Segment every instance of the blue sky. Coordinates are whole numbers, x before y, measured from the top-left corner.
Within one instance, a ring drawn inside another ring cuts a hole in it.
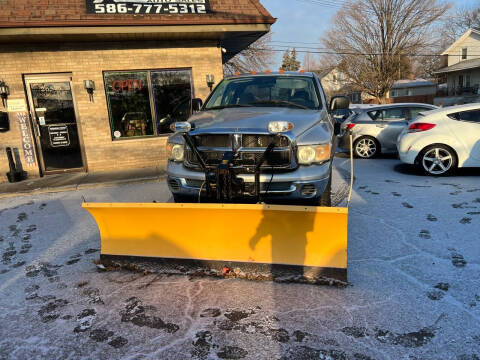
[[[329,28],[330,22],[339,8],[338,2],[334,0],[321,1],[324,3],[333,4],[328,6],[317,4],[310,0],[259,0],[272,15],[278,19],[276,24],[272,27],[274,48],[281,48],[302,42],[301,46],[312,47],[319,47],[319,40],[323,33]],[[480,0],[455,0],[451,2],[458,7],[472,6],[476,4],[480,5]],[[276,63],[271,69],[276,69],[280,66],[282,54],[280,51],[276,57]],[[304,54],[300,54],[300,60],[302,60]]]

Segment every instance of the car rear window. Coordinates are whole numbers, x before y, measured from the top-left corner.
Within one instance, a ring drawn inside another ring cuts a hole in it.
[[[372,120],[376,121],[379,120],[400,120],[405,118],[404,112],[404,108],[392,108],[388,109],[385,109],[375,110],[368,112],[368,114]]]

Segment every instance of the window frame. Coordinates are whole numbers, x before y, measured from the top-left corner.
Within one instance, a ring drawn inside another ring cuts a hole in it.
[[[206,107],[217,90],[217,88],[221,86],[223,82],[234,79],[239,79],[253,77],[262,76],[269,77],[267,76],[274,77],[272,76],[279,77],[295,77],[300,78],[311,79],[314,87],[315,93],[318,100],[319,106],[313,109],[308,109],[314,111],[320,111],[324,109],[328,108],[326,100],[322,95],[324,95],[323,87],[321,87],[321,83],[314,77],[310,76],[295,75],[289,76],[274,74],[268,75],[253,75],[237,77],[232,76],[223,78],[211,92],[208,96],[203,105],[201,111],[210,111]]]
[[[148,139],[163,138],[169,137],[173,133],[165,133],[159,134],[157,127],[157,118],[152,79],[152,73],[172,71],[189,71],[191,94],[191,100],[195,99],[193,68],[191,67],[183,67],[181,68],[133,69],[121,70],[103,70],[102,73],[106,98],[106,102],[108,113],[108,119],[109,123],[111,140],[113,143],[125,141],[144,140]],[[110,96],[108,93],[107,84],[105,76],[114,73],[147,73],[147,78],[149,101],[154,135],[150,135],[126,137],[115,138],[114,133],[112,112],[111,111]],[[190,106],[190,116],[193,114],[192,109],[192,103]]]

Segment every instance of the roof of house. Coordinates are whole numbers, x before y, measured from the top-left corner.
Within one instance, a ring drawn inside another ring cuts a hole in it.
[[[334,69],[335,68],[326,68],[328,69],[324,69],[316,71],[315,72],[320,79],[322,79],[331,73]]]
[[[250,24],[259,23],[272,24],[276,21],[265,8],[260,4],[259,0],[209,0],[211,12],[207,14],[164,14],[160,15],[154,14],[88,14],[86,0],[67,1],[63,0],[50,0],[46,1],[32,0],[2,0],[0,8],[0,28],[29,27],[85,26],[144,25],[203,25],[226,24]]]
[[[468,30],[458,39],[444,51],[441,55],[449,55],[450,52],[462,43],[473,33],[480,35],[480,29],[478,28],[471,28]]]
[[[392,88],[393,89],[401,89],[408,88],[425,87],[436,86],[436,83],[433,82],[428,80],[422,79],[415,79],[413,80],[399,80],[395,82]]]
[[[0,0],[0,43],[12,45],[24,43],[37,43],[52,44],[70,42],[135,41],[213,41],[226,50],[222,55],[225,62],[270,31],[270,27],[276,20],[261,4],[259,0],[209,0],[210,12],[206,14],[93,14],[87,12],[87,1],[93,4],[93,0]]]
[[[448,73],[466,70],[471,69],[480,68],[480,58],[476,58],[478,59],[466,60],[465,60],[451,66],[440,69],[435,72],[437,74]]]

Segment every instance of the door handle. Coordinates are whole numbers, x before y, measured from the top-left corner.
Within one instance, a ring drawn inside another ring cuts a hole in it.
[[[381,125],[377,124],[376,127],[380,128],[384,128],[387,126],[385,125]]]

